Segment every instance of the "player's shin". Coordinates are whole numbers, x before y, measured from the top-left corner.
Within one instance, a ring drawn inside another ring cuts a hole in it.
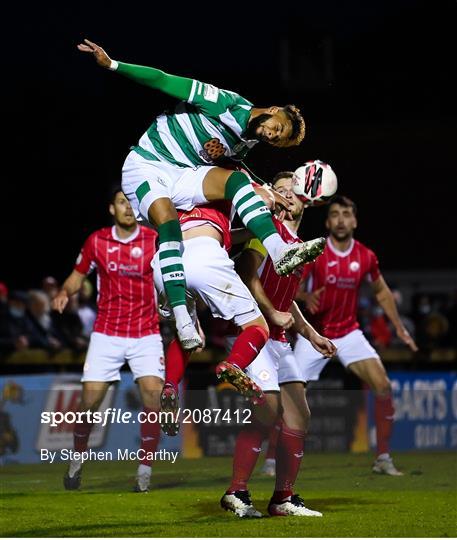
[[[389,395],[375,395],[375,416],[377,445],[377,456],[389,454],[390,439],[393,425],[394,409],[392,395],[388,394]]]
[[[241,369],[245,369],[257,356],[267,341],[269,336],[266,330],[260,326],[256,325],[246,327],[241,333],[240,333],[234,343],[227,361],[237,366]]]
[[[305,431],[293,429],[290,428],[283,423],[278,439],[276,454],[276,480],[275,491],[272,500],[278,503],[293,495],[293,487],[297,477],[304,452],[304,447]]]
[[[158,226],[159,240],[159,263],[166,293],[175,318],[178,335],[184,349],[189,350],[201,346],[201,339],[195,327],[187,310],[185,294],[185,280],[184,269],[181,254],[182,234],[178,220],[171,220]]]
[[[263,440],[268,435],[269,427],[261,423],[258,419],[254,419],[251,425],[245,425],[238,435],[236,441],[233,463],[233,470],[231,483],[227,493],[233,493],[237,491],[243,491],[247,490],[247,484],[251,476],[257,462],[261,449]]]
[[[272,220],[271,214],[264,202],[255,192],[251,183],[246,175],[239,171],[235,171],[230,176],[227,181],[225,188],[225,198],[231,200],[244,225],[262,242],[274,261],[279,258],[286,245],[277,232]]]

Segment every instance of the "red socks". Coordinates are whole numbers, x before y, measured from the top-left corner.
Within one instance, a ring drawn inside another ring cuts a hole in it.
[[[266,459],[276,459],[276,452],[278,440],[281,429],[282,424],[282,420],[280,420],[272,427],[270,431],[269,438],[268,447],[266,455]]]
[[[241,369],[245,369],[256,357],[265,344],[269,337],[267,331],[262,328],[262,327],[254,325],[248,327],[241,332],[235,341],[227,361],[238,366]]]
[[[261,451],[262,442],[268,435],[269,428],[258,421],[254,419],[253,423],[244,427],[237,436],[233,464],[233,469],[231,485],[227,491],[228,493],[240,490],[247,490],[247,483],[251,476]]]
[[[140,428],[141,444],[141,448],[144,452],[145,455],[150,452],[155,452],[157,448],[160,438],[160,425],[158,421],[154,422],[148,420],[140,424]],[[143,458],[140,463],[149,467],[151,463],[149,459]],[[146,416],[147,415],[154,412],[153,409],[148,408],[144,406],[143,410]],[[152,419],[154,415],[151,415],[151,419]]]
[[[301,430],[295,430],[288,427],[283,423],[278,439],[278,444],[276,452],[276,481],[275,490],[272,498],[273,502],[279,503],[289,496],[293,495],[293,487],[297,477],[304,452],[304,446],[305,432]]]
[[[88,441],[93,424],[88,422],[85,420],[81,423],[75,422],[74,427],[73,433],[74,443],[74,450],[77,452],[83,452],[87,450],[88,445]]]
[[[172,384],[176,389],[183,378],[186,366],[190,357],[190,353],[182,349],[181,345],[177,339],[174,339],[169,345],[166,356],[166,363],[165,384]]]
[[[382,454],[389,453],[389,443],[391,435],[393,422],[394,410],[392,397],[390,394],[386,396],[375,396],[375,406],[374,408],[377,440],[377,454],[378,456]]]

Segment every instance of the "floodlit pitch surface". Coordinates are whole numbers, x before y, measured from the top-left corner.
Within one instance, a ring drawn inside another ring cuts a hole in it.
[[[396,465],[406,472],[404,477],[396,478],[374,475],[370,471],[371,455],[305,454],[297,490],[309,507],[324,512],[324,518],[266,518],[255,520],[242,520],[220,509],[219,500],[227,486],[232,462],[227,458],[207,458],[195,460],[178,460],[175,464],[159,463],[154,468],[152,490],[146,494],[131,493],[136,463],[120,462],[90,462],[85,465],[82,490],[78,492],[65,492],[62,487],[62,476],[66,468],[64,464],[50,465],[10,465],[0,468],[0,528],[2,536],[57,536],[135,536],[142,537],[207,536],[242,537],[246,536],[287,537],[415,537],[457,537],[457,458],[455,453],[400,453],[396,457]],[[255,506],[265,514],[274,480],[260,476],[256,471],[250,486]]]

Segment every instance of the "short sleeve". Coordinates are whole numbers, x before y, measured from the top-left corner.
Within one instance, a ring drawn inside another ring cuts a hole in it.
[[[369,264],[368,275],[371,282],[375,281],[380,277],[381,273],[380,271],[378,259],[374,252],[373,253],[370,249],[369,254]]]
[[[92,234],[86,241],[83,246],[77,258],[73,269],[82,274],[88,274],[93,269],[95,265],[94,256],[94,249],[93,244],[94,238]]]

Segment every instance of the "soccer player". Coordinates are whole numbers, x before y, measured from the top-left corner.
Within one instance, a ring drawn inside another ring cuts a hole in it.
[[[220,379],[231,383],[244,395],[250,398],[255,403],[263,400],[263,391],[243,371],[254,359],[265,344],[269,336],[268,325],[250,292],[234,269],[234,264],[228,255],[232,242],[231,226],[232,206],[231,201],[219,201],[184,212],[178,211],[184,242],[183,263],[185,268],[187,285],[186,294],[189,312],[196,318],[196,301],[199,296],[210,310],[213,316],[233,321],[240,331],[228,358],[216,367],[216,374]],[[161,396],[161,407],[163,411],[175,413],[178,408],[178,385],[183,377],[190,353],[184,350],[178,341],[174,340],[167,351],[165,384]],[[172,316],[158,265],[158,258],[156,254],[153,263],[155,282],[159,297],[160,312],[168,318]],[[179,430],[179,420],[174,416],[165,420],[162,424],[163,432],[174,436]],[[275,203],[268,189],[256,186],[255,191],[265,199],[267,204],[271,206]],[[251,236],[246,230],[235,232],[237,242],[240,243]]]
[[[53,308],[62,313],[70,297],[80,290],[87,274],[95,268],[98,276],[98,311],[84,366],[82,380],[83,386],[80,411],[96,411],[103,400],[110,384],[120,379],[120,369],[127,360],[138,387],[146,415],[159,411],[159,396],[163,384],[164,368],[164,356],[156,306],[151,261],[155,253],[156,232],[137,223],[131,205],[121,190],[116,190],[108,209],[114,220],[114,226],[100,229],[91,234],[85,242],[72,272],[53,301]],[[149,420],[141,425],[141,448],[147,453],[155,451],[159,441],[160,425]],[[74,450],[83,453],[87,448],[92,424],[86,421],[74,425]],[[73,459],[64,478],[64,487],[69,490],[78,489],[81,483],[82,462]],[[136,491],[148,491],[151,474],[150,461],[144,460],[138,465]]]
[[[305,124],[299,110],[294,106],[259,108],[237,94],[191,79],[168,74],[154,68],[128,64],[112,60],[101,47],[87,40],[77,46],[80,51],[92,54],[99,65],[180,100],[174,111],[159,115],[127,156],[122,170],[122,187],[136,213],[157,226],[159,235],[159,261],[167,296],[175,318],[178,336],[184,348],[190,350],[201,345],[201,340],[186,308],[184,271],[182,261],[182,235],[175,208],[187,210],[210,201],[225,199],[231,200],[243,223],[265,246],[273,260],[275,269],[280,274],[288,274],[299,264],[313,260],[323,250],[324,240],[320,239],[288,246],[277,233],[268,210],[261,198],[257,196],[246,174],[240,171],[217,166],[222,159],[241,160],[257,142],[262,141],[277,147],[297,146],[305,135]],[[287,202],[277,196],[286,206]]]
[[[380,358],[363,334],[356,319],[358,294],[362,282],[366,277],[370,280],[372,289],[378,302],[395,328],[398,336],[413,351],[417,351],[417,346],[401,321],[393,295],[380,272],[376,255],[368,248],[354,238],[354,232],[357,226],[356,207],[354,202],[343,196],[336,196],[329,205],[326,223],[329,234],[324,252],[314,263],[305,266],[307,277],[311,278],[311,291],[302,296],[311,315],[310,320],[322,334],[333,341],[338,349],[338,357],[342,364],[349,369],[371,388],[375,396],[375,417],[377,440],[377,456],[373,466],[373,472],[396,476],[403,475],[395,467],[389,452],[389,442],[392,428],[394,412],[391,390],[391,384]],[[317,380],[328,360],[312,348],[306,340],[298,336],[295,352],[302,370],[302,376],[305,381]]]
[[[266,398],[265,404],[254,407],[251,424],[244,426],[237,437],[233,465],[233,471],[231,483],[221,500],[221,507],[240,517],[262,517],[253,505],[248,490],[248,483],[261,450],[261,445],[279,416],[282,420],[279,434],[277,452],[278,460],[275,488],[268,507],[269,514],[273,516],[290,515],[320,517],[322,513],[305,508],[304,502],[293,489],[303,455],[304,441],[309,419],[309,409],[305,398],[304,385],[300,370],[290,345],[285,337],[285,330],[294,327],[320,356],[332,357],[336,350],[332,342],[317,333],[301,314],[294,301],[304,270],[301,266],[288,276],[278,276],[274,271],[272,261],[259,241],[255,239],[250,241],[238,260],[237,269],[258,303],[269,324],[270,338],[255,360],[248,366],[247,373],[264,391]],[[298,242],[297,231],[303,215],[304,205],[292,191],[292,172],[281,172],[274,178],[273,185],[289,202],[290,214],[283,224],[275,218],[275,224],[280,235],[289,245]]]

